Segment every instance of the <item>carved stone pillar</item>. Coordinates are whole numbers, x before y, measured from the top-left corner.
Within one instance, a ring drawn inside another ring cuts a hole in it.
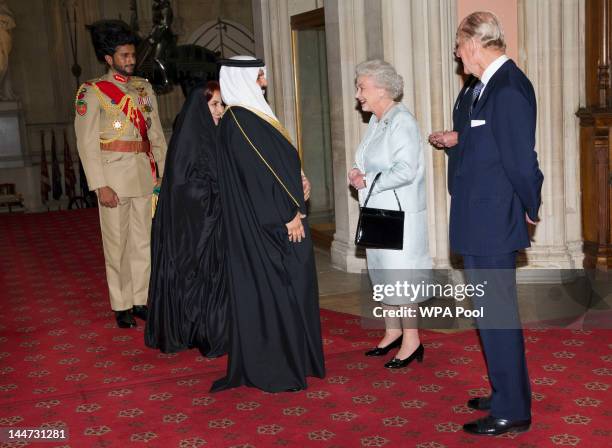
[[[325,13],[328,61],[328,76],[330,100],[331,135],[333,152],[334,194],[336,229],[331,248],[331,258],[334,265],[346,271],[357,272],[366,267],[364,255],[358,253],[353,242],[359,214],[358,204],[347,184],[346,176],[354,161],[354,154],[363,134],[365,127],[357,110],[354,95],[354,67],[367,57],[366,35],[362,32],[365,28],[365,0],[331,0],[325,2]]]
[[[364,0],[329,0],[324,2],[326,34],[327,60],[334,62],[328,64],[328,84],[330,99],[331,136],[333,152],[334,197],[336,229],[331,249],[332,264],[342,269],[356,272],[365,267],[365,259],[357,254],[353,241],[358,215],[358,205],[347,185],[346,175],[353,162],[353,155],[359,143],[364,125],[360,121],[360,114],[355,110],[354,89],[354,66],[366,58],[365,13]],[[291,58],[291,36],[290,17],[293,12],[303,12],[303,3],[297,6],[282,0],[253,0],[253,9],[256,55],[265,58],[269,83],[268,100],[279,119],[288,130],[291,136],[295,138],[295,94]],[[312,9],[322,6],[321,0],[309,2]]]
[[[253,0],[253,10],[256,47],[256,55],[263,58],[266,62],[267,76],[269,86],[267,96],[268,101],[279,120],[286,128],[295,142],[296,135],[294,83],[291,59],[291,33],[290,18],[287,1],[282,0]]]
[[[435,149],[427,143],[427,137],[432,130],[452,129],[452,107],[460,86],[459,78],[455,74],[455,64],[452,52],[456,27],[456,1],[444,0],[433,2],[425,0],[415,0],[408,2],[401,0],[383,0],[383,20],[384,56],[387,61],[394,65],[405,81],[403,101],[415,115],[421,131],[423,149],[427,166],[427,175],[430,251],[436,267],[441,268],[449,267],[448,213],[449,203],[446,178],[446,157],[444,152]]]
[[[579,191],[580,177],[578,154],[578,121],[575,114],[584,86],[582,63],[581,37],[584,31],[583,0],[570,0],[534,2],[519,0],[519,64],[534,85],[538,108],[536,135],[536,149],[541,168],[545,178],[542,193],[541,221],[536,228],[531,249],[527,250],[524,262],[528,268],[580,268],[582,264]]]

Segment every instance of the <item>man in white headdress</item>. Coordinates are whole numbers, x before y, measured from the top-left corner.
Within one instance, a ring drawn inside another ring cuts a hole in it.
[[[253,112],[258,111],[276,122],[276,126],[291,143],[290,137],[285,128],[281,125],[264,96],[265,90],[267,87],[266,68],[262,61],[249,56],[235,56],[230,59],[226,60],[226,64],[237,64],[235,65],[222,65],[221,71],[223,74],[221,81],[222,97],[225,103],[245,107]],[[310,195],[311,186],[310,182],[301,169],[302,184],[304,192],[304,199],[307,201]],[[252,83],[253,78],[256,78],[256,83]],[[223,94],[223,87],[225,84],[225,89]]]
[[[267,86],[263,61],[248,56],[239,56],[221,62],[220,81],[222,97],[228,107],[219,125],[218,144],[218,175],[224,226],[228,239],[229,284],[231,300],[229,357],[227,375],[213,384],[212,391],[245,385],[271,392],[292,391],[306,389],[306,376],[323,377],[325,373],[320,326],[317,280],[311,236],[306,217],[305,197],[299,156],[285,129],[279,122],[264,97],[263,89]]]

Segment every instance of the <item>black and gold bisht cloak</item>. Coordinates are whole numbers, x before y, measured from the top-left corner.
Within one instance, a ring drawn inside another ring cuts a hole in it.
[[[299,210],[305,212],[300,163],[297,151],[280,130],[278,123],[246,108],[234,106],[226,111],[219,125],[218,146],[219,184],[223,207],[223,223],[228,239],[229,284],[231,301],[230,336],[227,376],[213,383],[212,392],[243,385],[252,386],[270,392],[307,388],[306,376],[325,377],[318,299],[318,289],[311,235],[306,219],[302,220],[307,237],[299,243],[290,242],[285,224],[291,221]]]
[[[152,227],[151,262],[151,273],[148,301],[149,312],[145,330],[145,344],[168,354],[196,346],[205,356],[216,357],[226,353],[228,337],[228,295],[225,238],[221,220],[221,207],[218,188],[216,156],[216,129],[202,87],[193,90],[177,118],[167,154],[162,185]]]

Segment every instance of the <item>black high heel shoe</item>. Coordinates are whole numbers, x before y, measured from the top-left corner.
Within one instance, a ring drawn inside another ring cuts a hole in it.
[[[384,365],[386,368],[395,369],[407,367],[415,358],[420,364],[423,360],[424,356],[424,348],[421,343],[414,352],[408,357],[404,359],[399,359],[395,357],[388,362]]]
[[[383,356],[387,354],[391,349],[401,346],[403,335],[400,335],[398,338],[386,346],[384,347],[377,347],[366,352],[365,351],[365,356]]]

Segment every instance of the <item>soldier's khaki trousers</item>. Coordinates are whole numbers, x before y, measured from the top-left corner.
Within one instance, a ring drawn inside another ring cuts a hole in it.
[[[140,197],[120,197],[119,205],[114,208],[99,206],[99,212],[107,278],[111,307],[114,311],[129,310],[134,305],[146,305],[147,301],[150,270],[150,244],[152,217],[151,208],[151,194]]]

